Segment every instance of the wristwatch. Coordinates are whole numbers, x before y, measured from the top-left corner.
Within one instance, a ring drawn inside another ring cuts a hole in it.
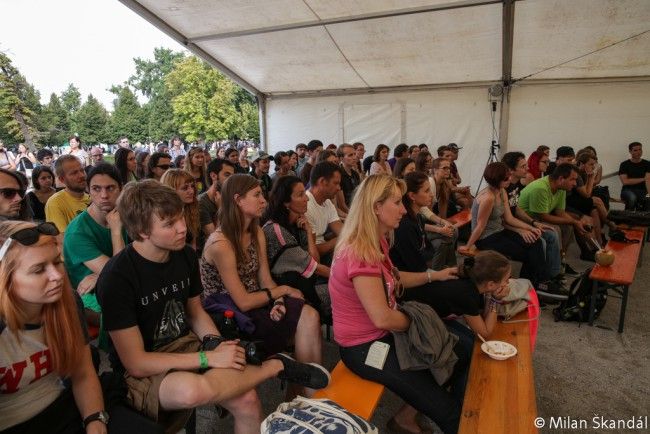
[[[108,424],[109,420],[109,415],[106,411],[102,410],[102,411],[97,412],[90,415],[86,417],[83,421],[83,425],[84,429],[86,428],[88,424],[94,421],[99,421],[106,425]]]

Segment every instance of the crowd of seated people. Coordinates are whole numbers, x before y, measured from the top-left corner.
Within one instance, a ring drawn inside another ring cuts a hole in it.
[[[474,198],[462,183],[457,163],[460,146],[453,143],[437,148],[438,158],[433,158],[426,145],[397,144],[389,160],[390,148],[381,143],[367,159],[363,142],[327,146],[317,139],[272,156],[260,150],[223,148],[215,159],[201,147],[186,148],[180,137],[174,137],[169,148],[137,152],[121,142],[113,165],[104,161],[101,147],[85,151],[78,137],[72,136],[70,151],[54,160],[52,152],[38,151],[30,180],[15,167],[0,168],[0,358],[3,368],[0,429],[9,432],[123,432],[127,425],[144,433],[180,429],[194,407],[213,402],[232,414],[236,433],[258,432],[263,414],[255,386],[275,376],[290,383],[285,399],[327,386],[330,378],[322,363],[321,321],[331,321],[343,363],[361,377],[384,384],[406,402],[387,424],[397,432],[427,432],[416,417],[419,412],[434,421],[445,433],[457,432],[474,335],[490,336],[496,323],[496,303],[509,293],[510,260],[522,262],[520,276],[529,279],[549,303],[566,298],[565,275],[575,273],[564,259],[569,244],[576,239],[583,259],[593,260],[593,240],[605,241],[609,195],[599,184],[603,174],[594,148],[558,147],[556,163],[548,165],[549,147],[541,146],[527,159],[521,152],[510,152],[484,170],[487,186]],[[441,370],[401,371],[396,352],[397,341],[411,346],[411,335],[435,326],[440,340],[428,343],[446,351]],[[650,163],[642,159],[642,144],[634,142],[619,170],[626,208],[643,209],[650,185]],[[98,347],[109,352],[114,375],[127,391],[126,407],[105,398],[111,393],[99,383],[85,327],[99,328]],[[256,343],[260,358],[250,360],[242,345],[221,335],[226,310],[234,312],[239,338]],[[472,230],[466,245],[458,247],[458,229],[447,220],[466,207],[472,210]],[[364,357],[377,341],[390,344],[383,367],[368,367]],[[468,257],[458,266],[456,251]]]

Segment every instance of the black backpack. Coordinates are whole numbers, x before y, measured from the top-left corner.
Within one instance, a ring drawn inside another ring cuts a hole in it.
[[[553,309],[553,313],[555,321],[570,321],[587,322],[589,319],[589,313],[593,284],[593,280],[588,277],[592,269],[590,268],[585,271],[571,283],[568,299],[561,302],[557,308]],[[594,311],[594,319],[598,318],[607,301],[607,290],[601,287],[596,295]]]

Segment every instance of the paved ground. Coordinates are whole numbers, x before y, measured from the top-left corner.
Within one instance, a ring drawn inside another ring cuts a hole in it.
[[[590,427],[594,417],[602,416],[606,419],[628,419],[634,416],[650,416],[650,316],[646,314],[650,309],[650,295],[648,291],[650,280],[650,249],[646,248],[644,252],[643,267],[638,268],[635,282],[630,290],[624,334],[618,334],[616,330],[621,300],[610,298],[595,327],[573,323],[554,322],[550,307],[543,309],[534,360],[534,366],[538,412],[540,417],[566,417],[588,420]],[[202,434],[229,433],[233,432],[231,419],[217,420],[211,408],[203,408],[198,411],[197,432]],[[387,390],[372,421],[379,427],[380,432],[387,432],[386,423],[402,402]],[[258,388],[267,415],[281,402],[284,391],[279,390],[279,381],[270,381]],[[334,343],[326,343],[324,350],[324,365],[331,369],[339,359]],[[578,270],[585,270],[591,264],[578,260],[577,250],[569,253],[569,262]],[[540,431],[558,433],[595,432],[595,430],[546,430]],[[620,188],[611,178],[607,183],[612,191],[619,192]],[[621,430],[610,430],[607,432],[621,432]]]

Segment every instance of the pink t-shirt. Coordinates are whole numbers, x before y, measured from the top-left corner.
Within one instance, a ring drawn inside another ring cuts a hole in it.
[[[373,276],[380,277],[382,272],[388,289],[389,299],[389,306],[393,309],[397,308],[394,293],[394,281],[391,271],[393,266],[388,254],[388,243],[382,239],[381,245],[385,258],[384,262],[371,264],[358,260],[346,249],[338,252],[332,263],[328,286],[331,300],[335,341],[340,345],[346,347],[358,345],[384,337],[389,332],[375,327],[364,308],[355,290],[352,279],[358,276]]]

